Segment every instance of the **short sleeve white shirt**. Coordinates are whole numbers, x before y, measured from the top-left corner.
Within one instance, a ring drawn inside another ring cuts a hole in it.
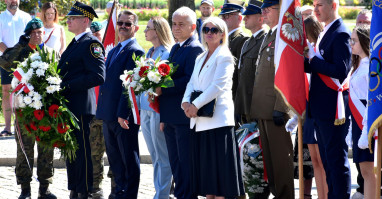
[[[23,11],[18,9],[15,13],[15,15],[13,15],[7,10],[3,11],[0,15],[0,43],[3,42],[8,48],[12,47],[16,44],[17,44],[21,35],[24,34],[24,30],[28,22],[32,19],[30,15]],[[2,54],[1,51],[0,54]]]

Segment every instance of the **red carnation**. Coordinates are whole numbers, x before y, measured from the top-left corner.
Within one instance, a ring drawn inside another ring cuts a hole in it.
[[[170,70],[171,69],[169,65],[162,63],[164,64],[160,64],[158,68],[158,72],[163,76],[165,76],[169,74]]]
[[[36,117],[37,120],[39,120],[43,119],[44,115],[44,111],[42,110],[36,110],[33,112],[35,117]]]
[[[59,106],[55,104],[54,104],[49,107],[49,111],[48,111],[50,116],[54,118],[57,118],[58,112],[58,110]]]
[[[36,141],[41,141],[39,137],[40,136],[36,136]]]
[[[34,123],[33,121],[29,123],[30,128],[34,131],[38,130],[37,129],[37,128]]]
[[[21,118],[22,118],[23,114],[22,115],[22,110],[20,109],[18,110],[17,111],[17,116]]]
[[[45,132],[49,131],[51,128],[51,126],[39,126],[39,130],[40,129]]]
[[[64,124],[60,123],[59,123],[57,127],[57,129],[60,134],[64,134],[69,128],[69,127],[65,122]]]
[[[144,66],[140,68],[139,75],[141,77],[146,77],[147,75],[146,71],[149,69],[149,66]]]
[[[26,124],[24,125],[26,129],[29,133],[31,133],[31,132],[28,126]]]

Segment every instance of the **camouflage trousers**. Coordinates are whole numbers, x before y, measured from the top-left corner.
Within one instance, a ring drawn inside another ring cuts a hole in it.
[[[90,125],[90,134],[89,138],[91,150],[91,155],[93,167],[93,189],[98,189],[102,187],[101,184],[103,179],[104,169],[104,162],[103,157],[105,153],[106,148],[105,147],[105,143],[103,133],[103,127],[102,129],[103,124],[102,120],[99,120],[94,118],[91,122]],[[108,173],[108,177],[113,178],[110,167]]]
[[[21,184],[22,187],[28,187],[32,179],[33,168],[34,160],[34,154],[35,138],[27,135],[21,129],[20,134],[23,146],[31,168],[29,168],[27,160],[20,146],[19,138],[17,134],[15,135],[17,146],[17,153],[15,173],[16,175],[17,184]],[[53,162],[54,148],[45,148],[41,146],[37,141],[37,150],[38,154],[37,159],[37,173],[38,179],[41,187],[46,187],[52,183],[52,178],[54,174]]]

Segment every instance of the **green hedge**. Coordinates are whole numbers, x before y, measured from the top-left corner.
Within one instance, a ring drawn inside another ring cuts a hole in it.
[[[340,7],[339,10],[339,15],[344,19],[356,19],[358,14],[361,10],[362,9],[356,8],[350,8],[344,7]]]

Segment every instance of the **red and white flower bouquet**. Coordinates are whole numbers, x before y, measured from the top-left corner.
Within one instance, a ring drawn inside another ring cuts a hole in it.
[[[145,90],[149,94],[153,96],[154,103],[149,104],[155,111],[159,112],[159,105],[157,99],[154,97],[158,95],[155,92],[156,88],[161,87],[166,88],[174,86],[174,82],[171,77],[177,69],[173,65],[166,60],[160,60],[160,56],[156,60],[150,59],[152,58],[146,59],[144,56],[136,58],[133,54],[133,59],[135,60],[136,66],[133,70],[125,71],[120,77],[123,83],[123,86],[127,89],[130,100],[130,104],[134,107],[134,96],[143,93]]]
[[[58,74],[55,53],[52,53],[43,48],[38,48],[38,51],[32,54],[17,66],[11,83],[12,89],[12,98],[13,110],[16,115],[16,123],[17,129],[23,129],[22,133],[35,137],[36,141],[48,148],[54,147],[59,148],[63,157],[68,158],[71,162],[75,157],[75,153],[78,148],[76,139],[72,132],[75,128],[79,128],[77,120],[71,111],[66,107],[65,103],[66,99],[60,94],[60,87],[61,79]]]

